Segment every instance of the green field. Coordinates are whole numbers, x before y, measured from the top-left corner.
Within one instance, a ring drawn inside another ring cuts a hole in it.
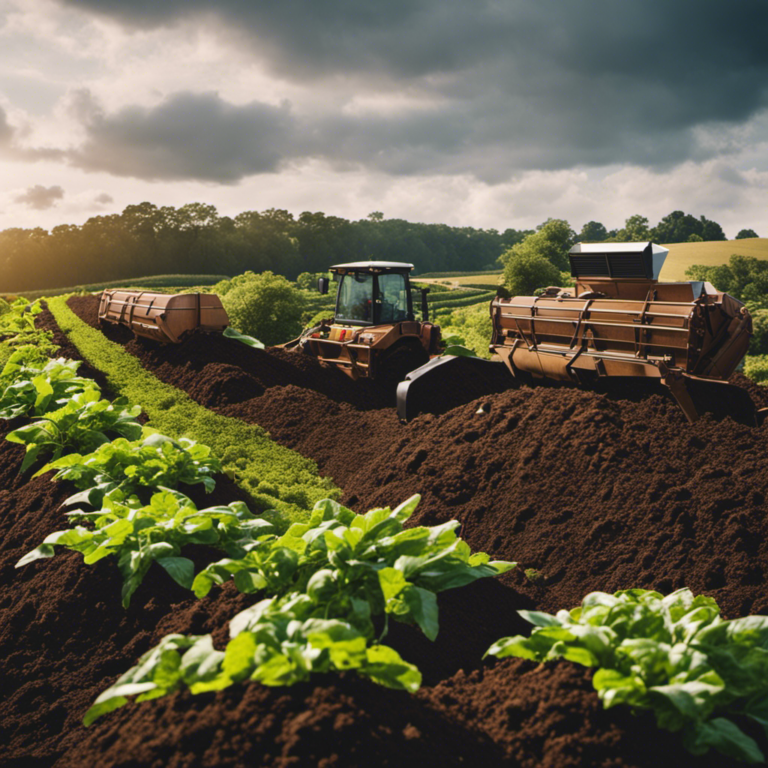
[[[753,257],[760,259],[768,259],[768,238],[752,238],[739,240],[702,242],[698,243],[682,243],[665,245],[670,251],[659,278],[664,281],[686,281],[685,271],[692,265],[699,264],[710,266],[716,266],[728,263],[731,255],[736,254]]]
[[[436,278],[424,278],[417,276],[413,279],[418,282],[425,283],[437,283],[455,286],[470,285],[487,285],[494,289],[497,285],[502,272],[498,272],[477,274],[478,273],[468,273],[465,275]]]

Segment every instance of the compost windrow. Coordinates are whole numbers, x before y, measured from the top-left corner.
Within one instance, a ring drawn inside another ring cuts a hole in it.
[[[728,765],[721,757],[693,758],[683,751],[676,737],[656,730],[650,717],[634,718],[622,709],[602,710],[585,669],[564,663],[540,666],[516,660],[482,664],[481,653],[499,636],[523,631],[517,608],[552,610],[576,605],[588,590],[645,586],[667,591],[684,585],[717,598],[728,617],[765,612],[766,431],[708,415],[692,427],[664,394],[636,396],[611,390],[599,393],[561,387],[511,388],[401,426],[384,390],[376,404],[312,360],[280,350],[252,351],[222,337],[194,336],[178,347],[151,348],[118,329],[107,331],[160,377],[212,408],[265,426],[275,439],[317,461],[346,491],[344,501],[358,510],[401,501],[416,491],[423,497],[414,522],[428,525],[457,517],[472,548],[521,563],[510,575],[440,596],[441,632],[435,645],[399,625],[387,640],[425,671],[427,686],[413,698],[344,674],[289,689],[269,690],[254,684],[196,697],[184,693],[115,711],[86,732],[77,722],[95,695],[167,631],[213,632],[220,648],[230,616],[250,601],[227,587],[198,602],[159,577],[141,588],[127,614],[119,606],[119,579],[106,561],[87,568],[73,553],[2,575],[14,598],[2,604],[0,644],[5,659],[20,653],[9,684],[24,689],[0,706],[0,732],[12,734],[14,746],[0,764],[229,765],[471,765],[575,766]],[[51,487],[41,478],[0,493],[2,520],[25,520],[3,544],[8,563],[60,525],[59,498],[40,503]],[[69,304],[96,326],[94,299],[82,296]],[[259,385],[250,395],[227,382],[245,374]],[[19,451],[0,452],[0,473],[21,462]],[[205,383],[220,381],[218,394]]]

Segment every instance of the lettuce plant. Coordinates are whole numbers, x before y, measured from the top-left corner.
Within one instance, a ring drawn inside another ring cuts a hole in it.
[[[122,437],[101,445],[89,454],[72,453],[50,462],[35,474],[39,475],[53,469],[57,471],[53,479],[71,481],[81,491],[68,499],[66,504],[86,503],[99,508],[105,496],[121,500],[138,493],[145,500],[156,488],[176,488],[181,484],[203,484],[207,493],[215,488],[214,474],[221,472],[220,462],[212,455],[209,447],[182,437],[178,442],[145,426],[139,440],[130,441]]]
[[[165,491],[153,495],[149,505],[143,505],[134,498],[124,504],[105,497],[103,510],[91,512],[76,510],[66,514],[74,523],[89,523],[93,527],[77,524],[72,528],[50,534],[41,545],[24,556],[15,567],[20,567],[41,558],[51,558],[55,553],[55,546],[63,546],[83,554],[85,564],[92,564],[108,556],[114,556],[123,579],[122,602],[127,609],[131,598],[154,561],[164,568],[175,581],[187,589],[191,588],[194,577],[194,564],[187,558],[180,556],[182,548],[189,544],[203,544],[216,547],[235,556],[244,552],[244,546],[272,527],[269,523],[252,515],[243,502],[233,502],[228,505],[197,510],[193,502],[181,494]]]
[[[207,593],[213,585],[234,577],[236,585],[247,592],[262,592],[270,596],[235,616],[230,624],[230,641],[223,651],[214,649],[210,636],[168,635],[98,698],[85,716],[85,725],[136,697],[140,702],[186,687],[194,693],[221,689],[250,679],[271,686],[288,685],[308,679],[313,673],[352,670],[384,686],[413,692],[420,687],[421,675],[415,666],[403,660],[395,650],[379,642],[386,633],[388,616],[416,625],[432,640],[438,633],[437,592],[503,573],[516,564],[492,560],[483,553],[471,554],[468,546],[456,536],[456,520],[439,526],[404,529],[403,524],[412,514],[420,497],[414,496],[393,510],[385,507],[360,516],[328,499],[317,504],[308,523],[293,524],[283,536],[266,533],[244,547],[249,551],[243,558],[220,561],[199,574],[193,585],[199,596]],[[374,618],[384,615],[383,631],[377,633]]]
[[[197,575],[192,586],[199,598],[207,595],[212,586],[233,578],[239,590],[249,593],[264,591],[275,596],[294,591],[305,592],[325,605],[327,609],[348,617],[373,637],[372,615],[384,614],[400,621],[417,624],[431,640],[437,635],[437,593],[445,589],[462,586],[480,578],[498,575],[514,567],[513,563],[492,560],[484,553],[472,554],[468,545],[456,536],[459,521],[450,521],[438,526],[403,528],[421,498],[415,495],[395,509],[383,508],[359,515],[331,500],[324,500],[316,505],[308,522],[294,524],[281,536],[267,536],[252,544],[244,558],[223,560],[209,566]]]
[[[75,394],[61,407],[46,414],[39,420],[23,426],[7,435],[6,440],[26,445],[26,454],[20,470],[23,474],[41,454],[52,454],[53,460],[57,459],[66,451],[92,451],[102,444],[110,441],[112,436],[121,436],[131,439],[140,437],[142,428],[135,418],[142,412],[139,405],[130,405],[125,398],[118,398],[111,403],[100,397],[100,391],[95,386]]]
[[[625,703],[636,710],[653,710],[659,728],[681,733],[686,748],[694,754],[703,754],[711,747],[727,755],[752,763],[765,761],[758,744],[741,729],[731,717],[749,718],[768,730],[768,617],[756,616],[724,621],[714,599],[704,596],[694,597],[688,589],[681,589],[665,597],[654,591],[635,589],[610,594],[595,592],[585,597],[580,608],[551,614],[520,610],[520,615],[536,626],[530,637],[517,636],[500,639],[487,652],[499,658],[513,656],[540,661],[564,659],[597,669],[592,682],[606,708]]]
[[[77,376],[77,370],[81,362],[62,358],[40,362],[36,355],[31,356],[28,351],[29,347],[13,352],[0,374],[0,418],[11,419],[21,416],[38,417],[64,406],[71,397],[88,389],[98,389],[92,380]]]

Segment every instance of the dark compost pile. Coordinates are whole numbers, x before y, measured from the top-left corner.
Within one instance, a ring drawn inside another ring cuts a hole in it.
[[[656,730],[652,716],[634,717],[621,707],[604,712],[585,668],[561,662],[544,666],[518,660],[482,662],[483,652],[500,636],[528,631],[515,612],[522,608],[552,611],[575,606],[588,591],[643,587],[667,592],[682,586],[715,597],[727,618],[768,611],[765,505],[768,494],[768,427],[749,427],[730,417],[707,415],[691,426],[667,395],[610,389],[599,393],[564,387],[499,387],[487,381],[486,394],[439,414],[423,414],[406,426],[397,422],[391,390],[367,382],[355,383],[305,357],[280,350],[256,351],[219,336],[194,335],[179,346],[158,347],[115,327],[106,331],[159,377],[213,410],[264,426],[277,441],[311,458],[345,490],[344,502],[359,511],[400,502],[415,492],[423,495],[414,522],[429,525],[457,518],[471,547],[520,564],[506,576],[440,595],[440,633],[435,643],[398,624],[387,640],[423,671],[425,686],[414,696],[391,691],[345,673],[281,690],[250,684],[196,697],[186,693],[126,707],[85,730],[79,720],[95,697],[166,633],[212,633],[221,648],[231,616],[254,601],[227,586],[198,601],[161,573],[152,571],[126,612],[119,604],[119,575],[109,559],[87,567],[74,552],[14,570],[14,563],[64,522],[58,506],[72,490],[43,478],[17,477],[24,448],[0,441],[1,594],[0,601],[0,765],[243,766],[632,766],[729,765],[720,755],[692,758],[673,735]],[[70,305],[88,323],[97,325],[94,297],[71,298]],[[222,477],[214,494],[200,503],[238,499],[238,489]],[[764,393],[737,375],[732,379],[764,404]],[[477,394],[477,381],[453,380],[451,388]],[[64,336],[56,335],[64,356],[79,357]],[[212,554],[201,547],[191,556],[203,564]],[[45,312],[41,322],[54,329],[53,318]],[[0,421],[3,436],[15,425]]]

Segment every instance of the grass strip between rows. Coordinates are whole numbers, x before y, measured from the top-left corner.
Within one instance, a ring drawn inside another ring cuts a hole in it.
[[[132,402],[140,404],[154,428],[176,439],[187,437],[209,446],[222,463],[223,468],[250,497],[256,508],[261,511],[276,510],[292,521],[304,519],[317,501],[327,498],[338,498],[341,492],[329,478],[320,478],[316,464],[296,452],[275,443],[263,428],[214,413],[193,401],[186,393],[159,380],[142,366],[136,358],[80,319],[66,304],[67,295],[48,299],[48,306],[61,329],[89,363],[103,373],[112,389]]]

